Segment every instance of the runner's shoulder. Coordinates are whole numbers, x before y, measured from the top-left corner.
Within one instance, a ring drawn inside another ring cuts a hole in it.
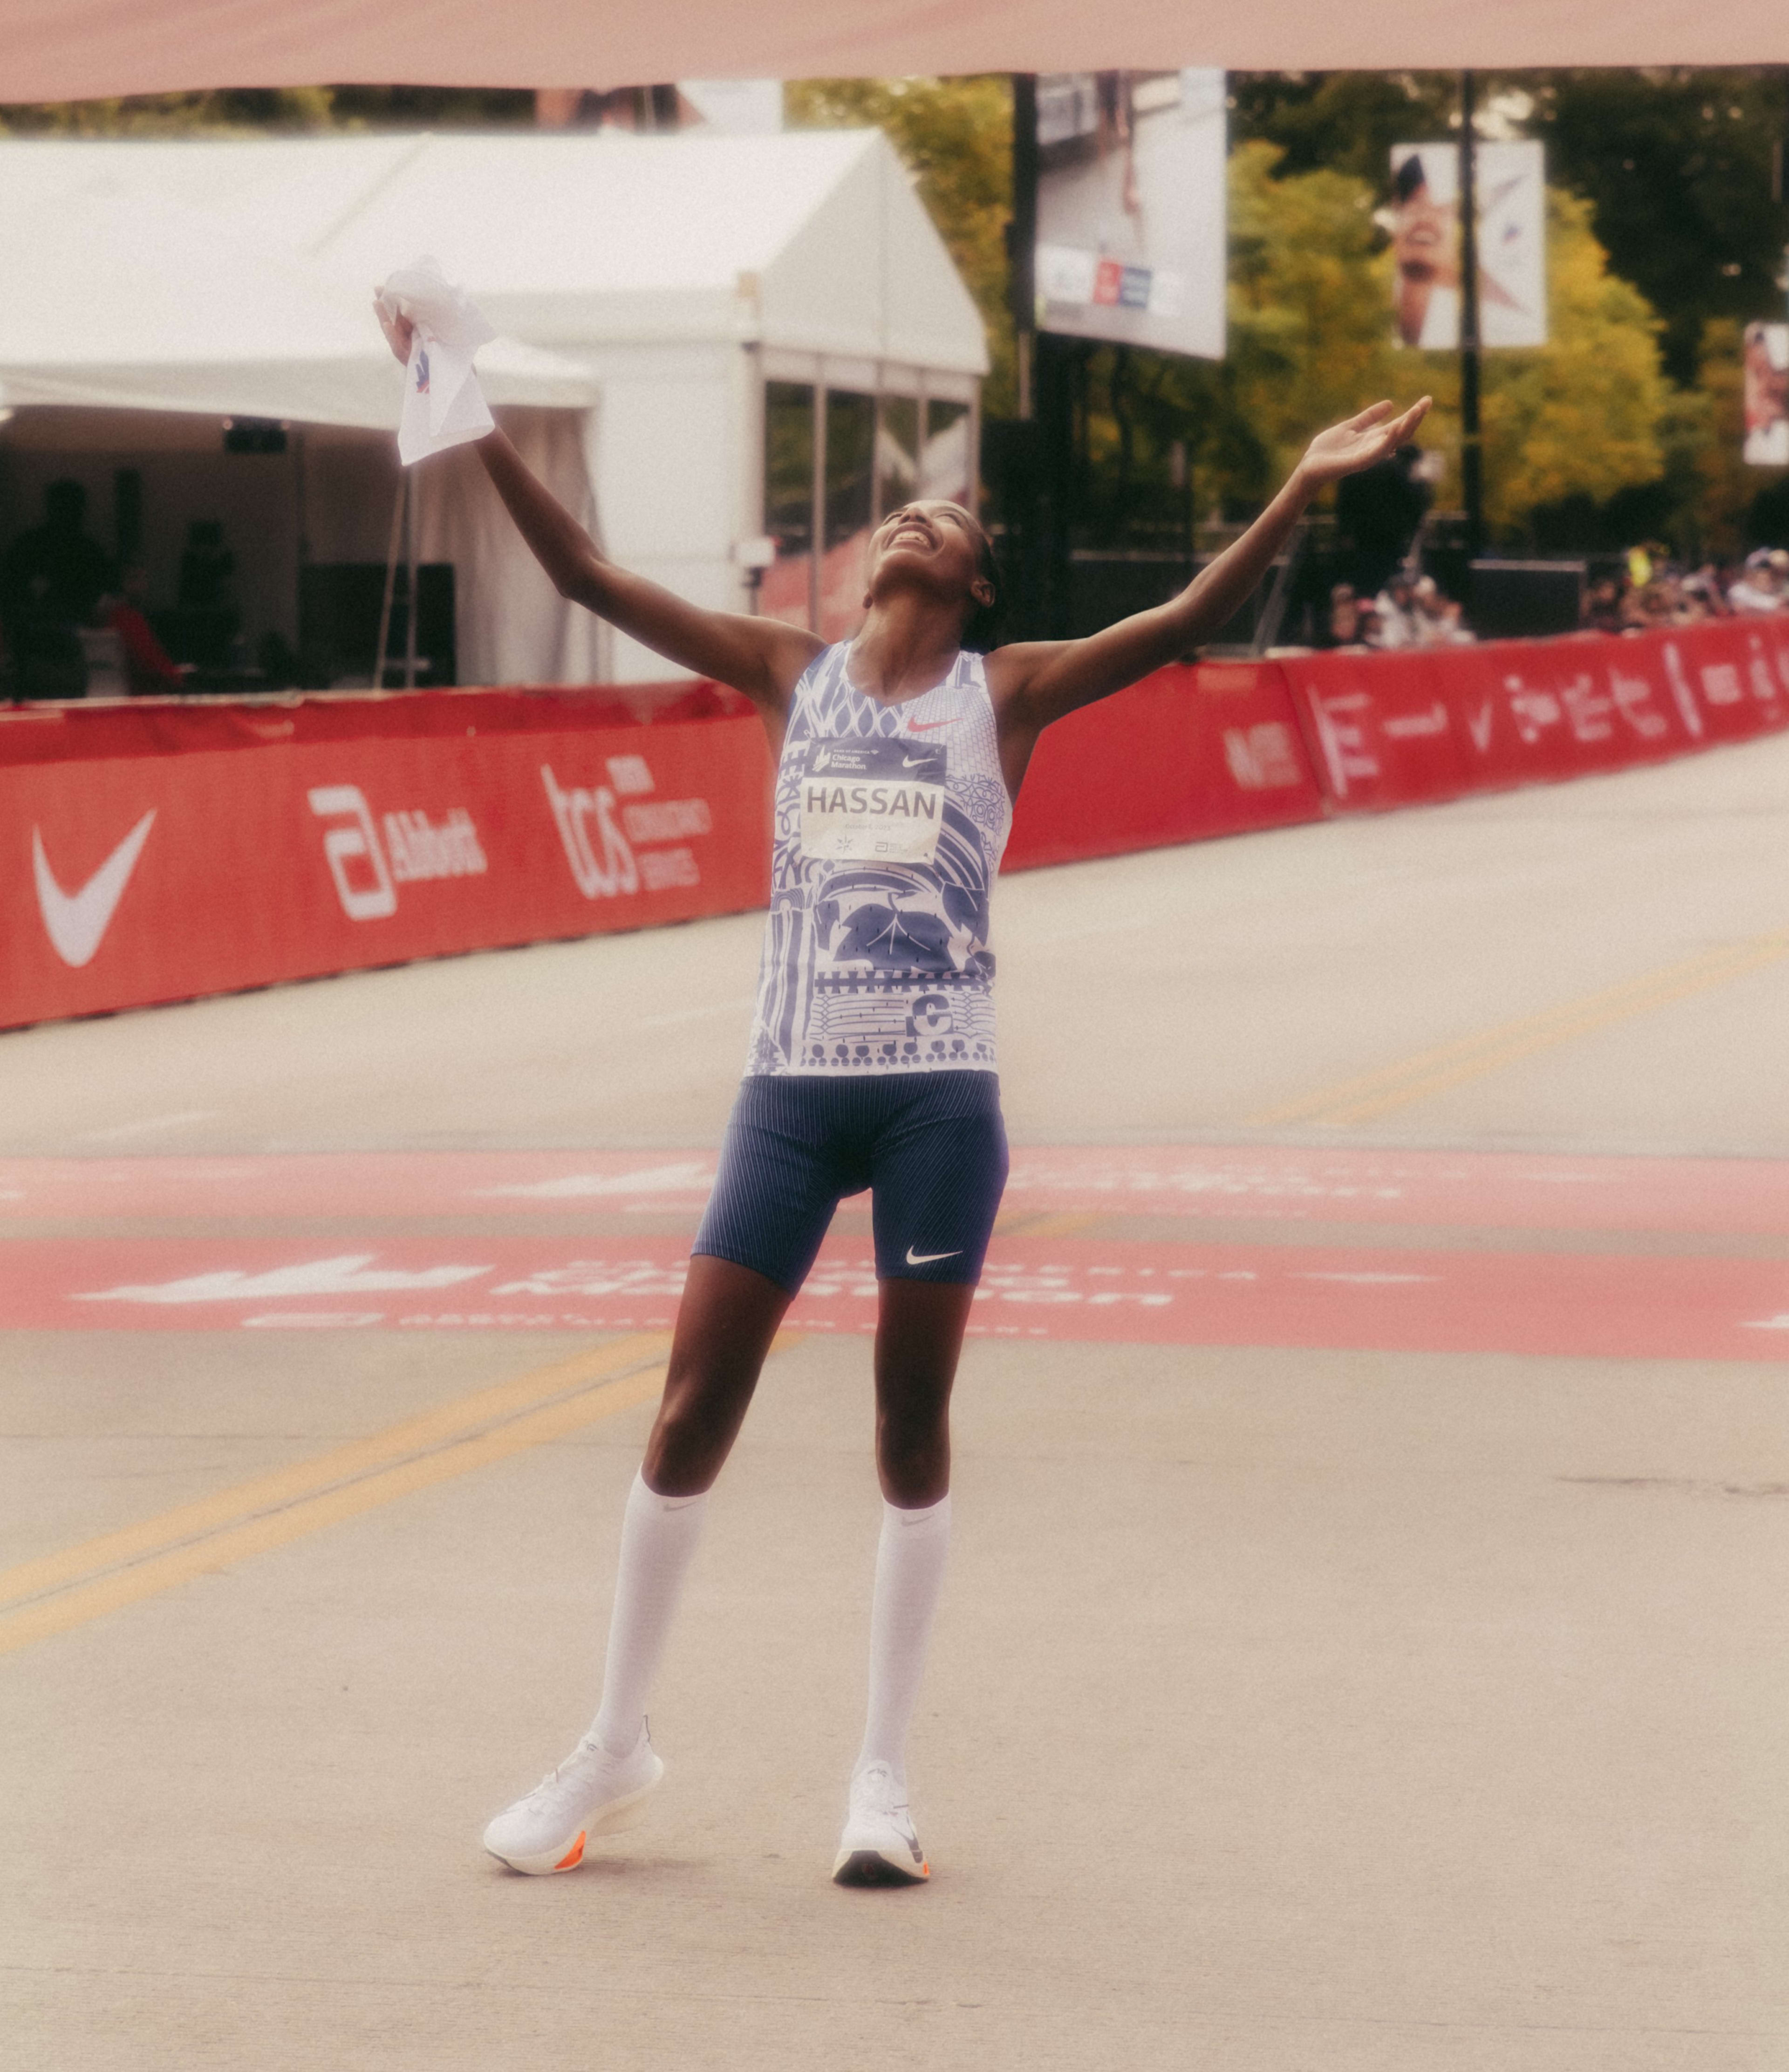
[[[1005,718],[1010,711],[1015,713],[1039,670],[1071,643],[1059,641],[1034,641],[1010,643],[989,652],[983,659],[989,695],[998,721]]]

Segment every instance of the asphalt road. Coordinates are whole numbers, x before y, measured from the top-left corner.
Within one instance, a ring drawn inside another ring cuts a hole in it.
[[[910,1771],[934,1882],[907,1893],[841,1893],[825,1877],[857,1730],[874,1538],[862,1210],[849,1207],[720,1486],[652,1716],[671,1772],[646,1823],[566,1878],[518,1880],[481,1855],[482,1822],[562,1753],[593,1708],[614,1541],[686,1244],[745,1047],[757,918],[459,960],[0,1037],[0,2026],[8,2068],[843,2067],[896,2053],[941,2066],[1311,2072],[1772,2072],[1789,2058],[1786,1597],[1789,1597],[1789,738],[1612,779],[1017,877],[996,904],[1014,1183],[958,1391],[956,1547]]]

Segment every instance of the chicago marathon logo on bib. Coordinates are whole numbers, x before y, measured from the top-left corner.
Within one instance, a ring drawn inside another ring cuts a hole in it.
[[[940,744],[923,744],[904,739],[880,738],[812,742],[800,782],[801,853],[823,861],[930,864],[936,856],[946,797],[948,750]]]

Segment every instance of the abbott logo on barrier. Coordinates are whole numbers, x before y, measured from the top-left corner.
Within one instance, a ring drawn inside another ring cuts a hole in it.
[[[398,883],[483,874],[489,869],[471,815],[464,807],[451,808],[442,825],[432,824],[426,812],[413,809],[385,814],[383,845],[362,791],[356,785],[315,787],[307,794],[311,811],[320,819],[344,819],[351,824],[331,828],[323,839],[325,854],[343,910],[356,922],[388,918],[397,911]],[[364,861],[364,868],[350,871],[350,865]]]
[[[364,796],[356,785],[315,787],[307,792],[311,810],[320,819],[345,817],[352,824],[331,828],[324,838],[324,853],[343,911],[349,919],[359,922],[390,917],[397,910],[397,894]],[[348,865],[361,859],[373,878],[371,884],[352,882]]]

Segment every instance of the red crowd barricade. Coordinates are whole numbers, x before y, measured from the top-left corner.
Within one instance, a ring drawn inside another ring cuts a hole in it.
[[[1312,759],[1326,804],[1346,810],[1375,810],[1450,796],[1470,787],[1471,776],[1462,750],[1456,718],[1437,656],[1429,652],[1382,654],[1359,651],[1288,657],[1282,664],[1310,745]]]
[[[1587,636],[1395,653],[1340,652],[1288,657],[1283,664],[1327,804],[1333,811],[1376,810],[1538,781],[1559,780],[1661,758],[1789,725],[1789,619],[1726,620],[1631,637]]]
[[[483,689],[199,705],[171,701],[0,710],[0,1027],[469,950],[649,925],[762,906],[767,894],[771,765],[762,726],[746,700],[711,684],[565,689]],[[1407,654],[1335,653],[1170,668],[1050,728],[1040,741],[1018,803],[1006,866],[1014,870],[1623,767],[1789,726],[1789,618],[1720,621],[1644,636],[1511,642]]]
[[[1172,666],[1051,726],[1038,742],[1018,802],[1005,868],[1018,870],[1317,819],[1324,807],[1281,668],[1276,662]]]
[[[0,744],[0,1026],[178,998],[475,948],[648,925],[763,905],[767,890],[769,765],[762,728],[749,707],[699,689],[663,695],[651,724],[641,724],[626,699],[484,693],[223,708],[98,709],[6,717]]]

